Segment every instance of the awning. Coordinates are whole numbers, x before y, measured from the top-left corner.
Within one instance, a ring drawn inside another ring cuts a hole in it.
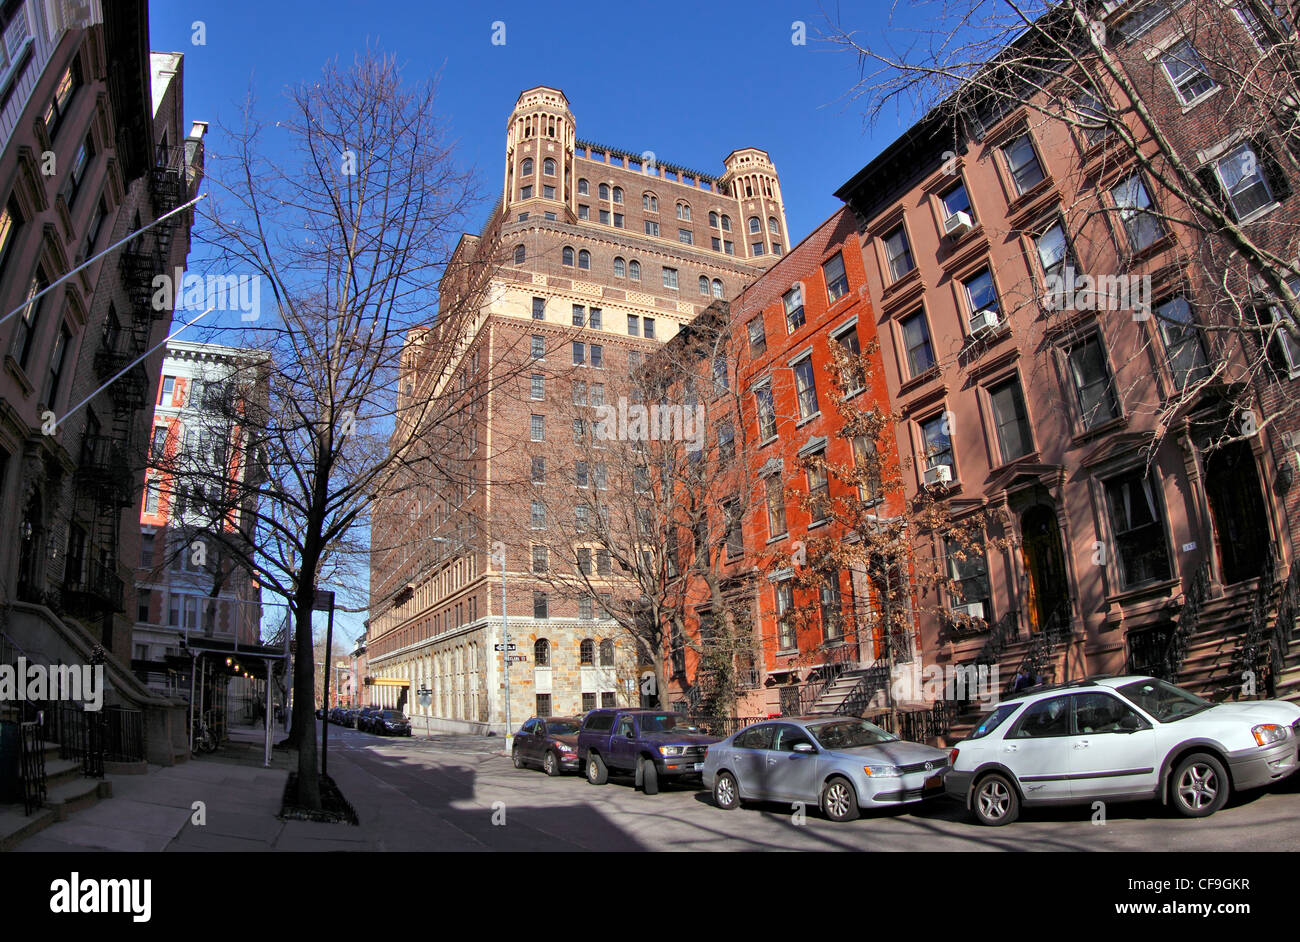
[[[377,677],[370,678],[370,684],[374,686],[383,686],[406,687],[410,687],[410,681],[406,679]]]

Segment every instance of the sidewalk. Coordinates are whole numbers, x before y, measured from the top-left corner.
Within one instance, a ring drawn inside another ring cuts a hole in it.
[[[346,825],[277,820],[288,772],[296,763],[296,753],[274,750],[271,769],[263,766],[262,730],[236,727],[230,731],[231,741],[216,752],[172,767],[150,766],[146,775],[108,775],[113,795],[36,834],[19,844],[15,852],[68,851],[269,851],[366,850],[372,846],[363,828]],[[196,802],[202,802],[206,821],[201,826],[192,822]]]

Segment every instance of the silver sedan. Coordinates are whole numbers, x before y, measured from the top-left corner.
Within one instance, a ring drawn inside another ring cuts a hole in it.
[[[906,741],[858,717],[826,715],[771,720],[751,726],[708,748],[703,770],[703,784],[711,789],[717,806],[731,811],[747,800],[770,800],[817,804],[825,815],[835,821],[854,820],[862,808],[902,804],[944,794],[943,777],[949,768],[948,753],[936,748]]]

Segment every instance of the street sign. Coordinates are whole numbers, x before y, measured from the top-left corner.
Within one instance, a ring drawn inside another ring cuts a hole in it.
[[[507,650],[511,652],[515,651],[518,647],[513,643],[511,643],[507,646],[499,643],[494,645],[494,650],[499,651]]]
[[[527,662],[528,659],[526,655],[517,655],[513,656],[509,656],[506,660],[510,663],[523,662]]]

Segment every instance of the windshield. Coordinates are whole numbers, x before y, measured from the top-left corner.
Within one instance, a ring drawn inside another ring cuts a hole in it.
[[[546,723],[546,731],[548,735],[558,736],[574,734],[579,731],[579,724],[575,721],[562,721],[548,720]]]
[[[671,731],[681,733],[700,733],[699,727],[692,723],[683,715],[668,713],[648,714],[640,715],[637,719],[640,729],[643,733],[666,732]]]
[[[406,717],[402,713],[394,711],[385,711],[381,714],[385,720],[392,721],[405,721]]]
[[[841,720],[807,727],[822,746],[828,749],[845,749],[897,741],[898,737],[864,720]]]
[[[1000,705],[981,719],[967,739],[978,739],[988,735],[999,726],[1022,705],[1019,701]]]
[[[1161,722],[1171,722],[1208,709],[1213,704],[1189,692],[1164,681],[1152,678],[1124,685],[1118,688],[1119,692]]]

